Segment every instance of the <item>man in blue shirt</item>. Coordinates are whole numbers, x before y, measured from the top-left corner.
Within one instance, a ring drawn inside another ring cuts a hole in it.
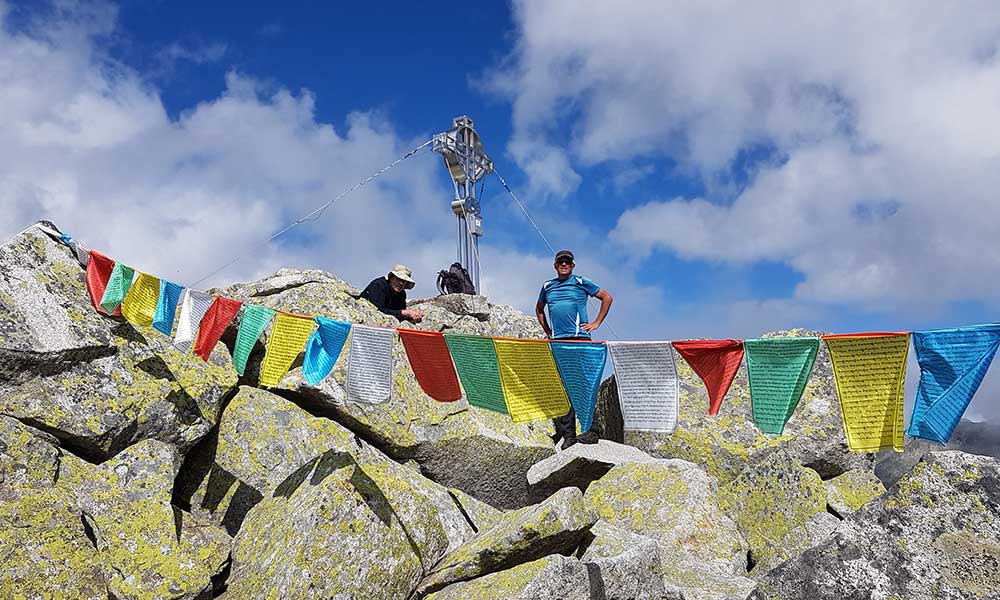
[[[554,266],[557,276],[542,285],[536,305],[536,317],[549,339],[591,339],[590,332],[598,328],[606,317],[613,301],[612,295],[585,277],[572,274],[575,266],[573,253],[568,250],[561,250],[556,253]],[[576,436],[576,415],[572,406],[566,415],[553,420],[556,432],[554,442],[564,439],[562,448],[566,449],[579,441],[585,443],[597,443],[597,435],[592,431]],[[587,315],[587,301],[591,295],[602,301],[596,320],[589,321]],[[548,307],[548,321],[544,312]]]

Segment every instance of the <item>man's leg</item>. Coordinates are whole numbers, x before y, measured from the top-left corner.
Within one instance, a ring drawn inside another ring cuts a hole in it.
[[[574,410],[571,406],[569,412],[564,415],[553,419],[557,434],[565,440],[563,447],[565,448],[576,443],[576,415]]]

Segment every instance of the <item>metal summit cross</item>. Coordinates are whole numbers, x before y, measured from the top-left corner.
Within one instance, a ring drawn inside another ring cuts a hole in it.
[[[457,220],[457,259],[468,271],[478,294],[480,291],[480,267],[478,241],[483,234],[483,222],[476,190],[476,182],[493,172],[493,162],[484,152],[481,139],[474,129],[472,119],[465,115],[453,118],[453,128],[433,136],[432,150],[442,155],[455,188],[456,198],[450,203]]]

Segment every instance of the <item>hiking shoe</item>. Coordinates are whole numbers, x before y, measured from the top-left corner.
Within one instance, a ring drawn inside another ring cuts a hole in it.
[[[576,440],[580,443],[587,444],[597,444],[599,440],[597,433],[592,430],[587,431],[577,436]]]
[[[562,450],[565,450],[574,445],[578,442],[577,438],[566,438],[563,443],[562,446]]]

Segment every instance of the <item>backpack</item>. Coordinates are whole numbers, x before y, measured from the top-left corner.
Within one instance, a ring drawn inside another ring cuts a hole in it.
[[[476,291],[468,272],[459,262],[455,262],[446,270],[439,271],[437,282],[437,288],[441,294],[446,294],[459,293],[476,295]]]

